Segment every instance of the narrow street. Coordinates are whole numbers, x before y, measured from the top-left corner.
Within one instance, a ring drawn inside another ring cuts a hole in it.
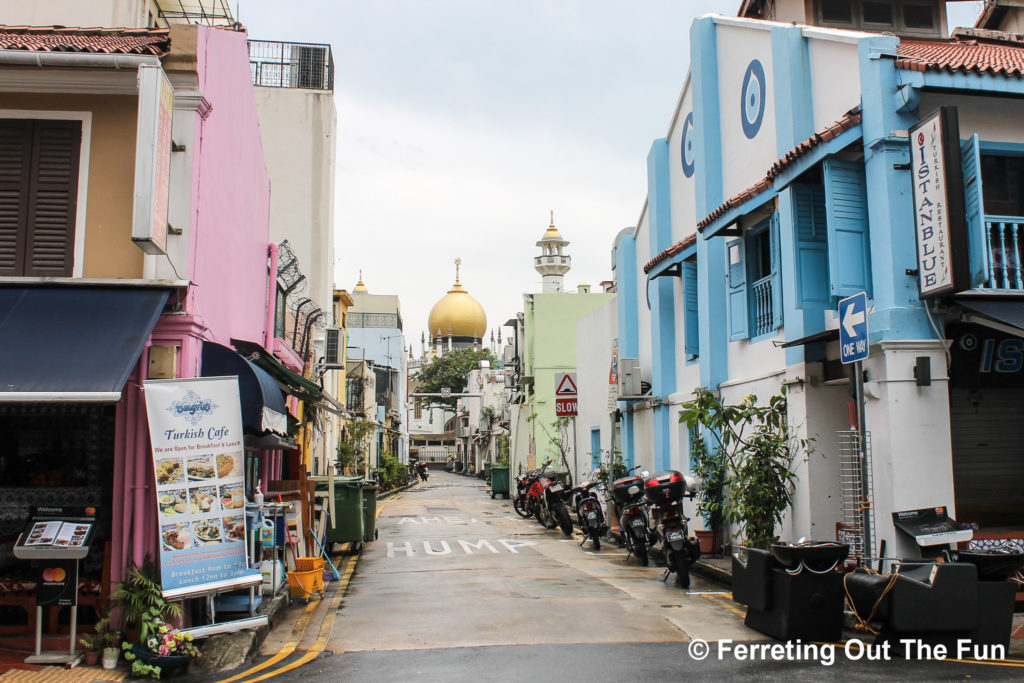
[[[696,575],[688,592],[661,582],[662,569],[639,567],[611,542],[596,553],[579,547],[579,542],[518,517],[506,500],[490,498],[481,480],[433,471],[428,482],[383,502],[378,520],[379,540],[366,545],[320,656],[298,668],[279,671],[274,680],[370,681],[427,680],[619,680],[672,680],[687,672],[707,680],[747,676],[762,680],[805,680],[810,677],[852,680],[979,678],[999,681],[1018,671],[1005,668],[953,662],[849,662],[839,653],[832,667],[815,661],[745,661],[729,654],[718,660],[715,641],[765,641],[763,636],[743,626],[743,609],[732,602],[728,591]],[[713,643],[707,661],[697,661],[688,654],[689,641],[699,639]],[[265,643],[260,660],[275,655],[281,644],[272,638]]]

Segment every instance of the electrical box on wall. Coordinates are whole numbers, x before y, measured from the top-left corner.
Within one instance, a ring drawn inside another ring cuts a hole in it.
[[[633,358],[620,358],[619,363],[618,386],[617,396],[621,399],[627,397],[637,397],[642,394],[641,377],[639,359]]]
[[[176,377],[177,346],[159,346],[153,345],[149,349],[148,379],[172,379]]]

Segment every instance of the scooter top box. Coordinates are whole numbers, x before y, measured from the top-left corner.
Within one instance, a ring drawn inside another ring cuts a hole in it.
[[[621,506],[639,498],[643,495],[643,481],[641,477],[633,475],[612,482],[611,492],[616,504]],[[634,486],[637,488],[636,493],[630,494],[629,489]]]
[[[681,500],[685,490],[685,479],[680,472],[672,470],[655,472],[646,479],[645,490],[646,499],[652,503],[666,503]]]

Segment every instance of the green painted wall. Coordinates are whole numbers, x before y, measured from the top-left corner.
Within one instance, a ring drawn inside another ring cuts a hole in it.
[[[576,323],[614,298],[614,294],[553,293],[524,295],[525,366],[526,374],[534,377],[531,405],[534,418],[531,431],[535,446],[536,461],[524,463],[526,469],[535,467],[548,457],[555,457],[554,466],[558,469],[565,469],[557,460],[556,450],[549,445],[551,425],[555,420],[555,373],[574,372],[576,368]],[[526,457],[524,448],[518,447],[517,457]],[[514,472],[518,463],[512,463]]]

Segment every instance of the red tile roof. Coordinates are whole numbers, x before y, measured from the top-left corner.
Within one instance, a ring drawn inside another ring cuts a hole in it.
[[[825,127],[795,147],[774,163],[767,171],[765,177],[750,187],[729,199],[710,213],[697,224],[698,228],[702,229],[723,215],[729,210],[742,204],[773,186],[775,180],[782,172],[815,147],[829,141],[860,123],[862,118],[861,109],[857,107],[835,122]]]
[[[655,265],[685,250],[696,243],[696,233],[693,233],[661,252],[643,266],[643,270],[646,275]]]
[[[0,50],[9,50],[51,52],[72,52],[102,54],[130,54],[164,56],[169,52],[170,44],[169,29],[87,28],[7,26],[0,25]]]
[[[998,75],[1024,79],[1024,44],[1013,40],[995,41],[953,39],[949,40],[901,39],[898,47],[896,64],[898,68],[923,72],[927,70]]]
[[[775,179],[787,168],[794,164],[798,159],[820,144],[827,142],[860,123],[862,118],[861,109],[857,107],[835,122],[825,127],[792,149],[769,168],[764,178],[726,201],[697,223],[698,229],[702,229],[730,210],[742,204],[772,187]],[[661,252],[644,265],[643,270],[645,274],[659,263],[683,251],[695,242],[696,232]]]

